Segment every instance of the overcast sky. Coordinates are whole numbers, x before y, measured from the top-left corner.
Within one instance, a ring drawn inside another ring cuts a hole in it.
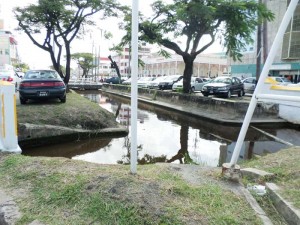
[[[49,57],[49,54],[43,50],[39,49],[38,47],[33,44],[26,34],[19,32],[13,31],[17,26],[17,22],[13,16],[12,9],[17,6],[24,7],[31,3],[36,3],[38,0],[0,0],[1,11],[0,14],[0,18],[4,18],[4,25],[6,30],[12,31],[15,37],[18,42],[18,49],[20,57],[22,62],[29,64],[33,68],[43,68],[47,67],[52,64]],[[114,45],[112,44],[117,44],[123,34],[119,29],[118,31],[117,22],[115,19],[111,19],[108,21],[97,21],[97,27],[101,27],[102,31],[102,35],[104,30],[111,32],[114,36],[112,40],[105,40],[101,35],[101,31],[96,29],[95,31],[85,37],[84,40],[77,40],[71,43],[71,48],[72,46],[71,53],[80,52],[92,52],[93,46],[94,43],[94,49],[100,50],[100,57],[107,57],[110,53],[108,49]],[[147,15],[151,15],[151,11],[150,4],[155,0],[139,0],[139,10],[143,13]],[[121,0],[122,4],[126,4],[131,6],[133,0]],[[210,51],[215,51],[216,47]],[[171,0],[164,0],[169,2]]]

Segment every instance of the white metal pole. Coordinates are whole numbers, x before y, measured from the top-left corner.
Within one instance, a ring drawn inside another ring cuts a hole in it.
[[[132,60],[131,67],[132,65],[131,82],[131,136],[131,159],[130,157],[131,165],[131,172],[132,174],[136,174],[137,170],[137,88],[138,66],[138,4],[139,0],[132,0],[132,32],[131,36]]]
[[[276,53],[279,46],[282,42],[283,38],[285,32],[298,3],[298,0],[292,0],[290,3],[281,23],[273,43],[262,71],[259,78],[257,85],[252,97],[241,129],[239,135],[230,163],[231,167],[235,165],[237,162],[240,151],[245,138],[246,133],[248,129],[252,116],[257,104],[257,96],[256,98],[257,93],[260,93],[263,86],[264,81],[266,78],[273,61]]]

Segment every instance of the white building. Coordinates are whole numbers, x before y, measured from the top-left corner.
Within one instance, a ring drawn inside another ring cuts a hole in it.
[[[0,66],[2,66],[7,65],[5,64],[12,65],[13,63],[17,63],[19,60],[17,49],[17,42],[16,40],[10,31],[4,30],[4,21],[0,19]]]
[[[116,62],[118,66],[120,71],[121,77],[127,78],[131,76],[130,68],[131,66],[131,62],[130,49],[129,47],[125,47],[122,51],[117,54],[113,55],[112,56],[113,61],[115,61]],[[139,48],[139,57],[140,59],[146,56],[150,55],[150,48],[143,45],[143,46]],[[116,74],[117,73],[113,74],[116,75]]]
[[[143,62],[145,63],[144,67],[139,67],[139,76],[151,76],[158,77],[156,76],[175,75],[183,75],[185,64],[181,55],[176,54],[172,54],[170,58],[166,58],[157,54],[152,54],[142,58]],[[214,53],[212,54],[202,54],[198,55],[194,62],[193,67],[193,76],[200,77],[216,77],[228,72],[227,58],[224,53]]]

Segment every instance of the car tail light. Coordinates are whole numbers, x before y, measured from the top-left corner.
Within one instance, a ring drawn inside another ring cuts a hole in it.
[[[7,77],[9,78],[2,78],[3,82],[4,81],[12,82],[13,80],[13,78],[11,77]]]
[[[64,82],[60,81],[61,82],[54,82],[54,86],[58,87],[65,86]]]
[[[60,87],[65,86],[64,82],[60,81],[58,82],[24,82],[20,83],[20,87]]]
[[[31,87],[30,82],[23,82],[21,83],[20,83],[19,87],[30,87],[30,85]]]

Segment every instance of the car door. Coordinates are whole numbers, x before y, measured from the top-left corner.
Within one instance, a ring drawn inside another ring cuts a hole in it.
[[[232,93],[238,93],[241,89],[241,82],[239,82],[239,79],[235,77],[233,77],[232,80]]]
[[[202,87],[204,84],[203,80],[200,78],[196,78],[194,84],[194,90],[197,91],[201,91]]]

